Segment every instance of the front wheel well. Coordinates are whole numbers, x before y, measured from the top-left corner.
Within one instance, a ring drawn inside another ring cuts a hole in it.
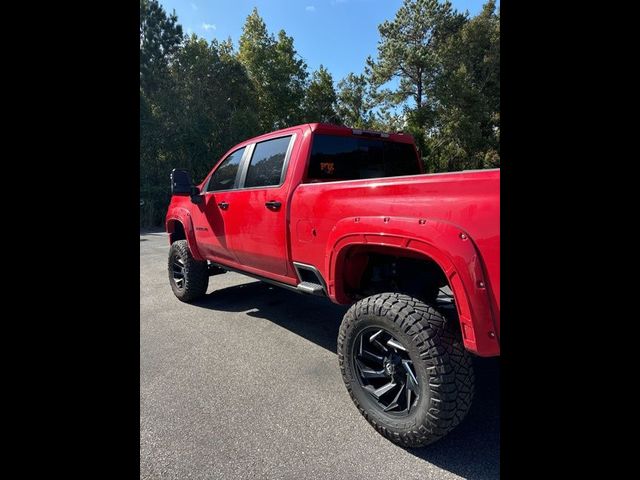
[[[404,293],[429,303],[434,301],[442,287],[448,286],[446,275],[438,264],[427,256],[394,247],[354,246],[345,254],[341,277],[339,283],[345,296],[354,301],[373,295],[385,292],[391,292]]]
[[[167,230],[169,234],[170,240],[170,245],[179,240],[187,240],[186,235],[184,227],[180,221],[176,220],[170,220],[167,225]]]

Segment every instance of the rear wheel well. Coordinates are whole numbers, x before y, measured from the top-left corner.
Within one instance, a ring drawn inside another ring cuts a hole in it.
[[[439,265],[434,261],[426,256],[393,247],[354,246],[345,254],[341,282],[344,294],[353,301],[383,292],[391,292],[404,293],[429,303],[433,302],[437,296],[440,288],[448,285],[446,276]]]
[[[186,240],[186,236],[184,228],[180,221],[175,220],[168,223],[168,230],[170,238],[170,245],[179,240]]]

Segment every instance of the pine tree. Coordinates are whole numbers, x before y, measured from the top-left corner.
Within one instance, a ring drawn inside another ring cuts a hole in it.
[[[240,39],[238,58],[247,70],[257,95],[260,129],[265,132],[299,123],[303,116],[301,106],[304,97],[307,74],[305,62],[297,57],[292,37],[287,36],[284,30],[279,31],[277,39],[268,32],[264,21],[260,16],[256,7],[247,18]]]
[[[305,121],[310,122],[318,122],[339,124],[340,120],[336,112],[336,105],[337,97],[333,82],[332,76],[324,66],[320,65],[319,69],[312,74],[310,83],[306,90],[306,94],[303,104],[303,109]]]

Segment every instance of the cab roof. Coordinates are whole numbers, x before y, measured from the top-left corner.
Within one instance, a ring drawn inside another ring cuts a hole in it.
[[[304,128],[308,128],[313,133],[326,134],[344,136],[361,136],[371,138],[379,138],[397,142],[414,144],[414,140],[413,136],[400,132],[391,133],[372,130],[351,128],[350,127],[324,123],[306,123],[266,133],[243,141],[240,145],[248,144],[260,141],[264,139],[270,138],[279,134],[285,134],[297,129]]]

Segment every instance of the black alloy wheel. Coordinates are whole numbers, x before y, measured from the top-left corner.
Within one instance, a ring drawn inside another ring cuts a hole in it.
[[[178,240],[172,244],[169,252],[168,265],[168,274],[171,288],[175,296],[180,300],[184,302],[190,302],[205,295],[208,287],[208,282],[209,278],[207,262],[194,259],[192,255],[186,240]]]
[[[178,290],[183,290],[185,286],[185,266],[184,262],[181,258],[177,257],[173,257],[172,262],[172,275],[173,281],[175,285]]]
[[[411,413],[420,396],[420,386],[413,365],[413,361],[410,357],[407,349],[399,340],[386,330],[381,328],[368,328],[360,332],[353,345],[354,351],[351,357],[354,363],[354,370],[358,372],[360,384],[364,390],[370,394],[374,402],[382,412],[398,416],[405,416]]]

